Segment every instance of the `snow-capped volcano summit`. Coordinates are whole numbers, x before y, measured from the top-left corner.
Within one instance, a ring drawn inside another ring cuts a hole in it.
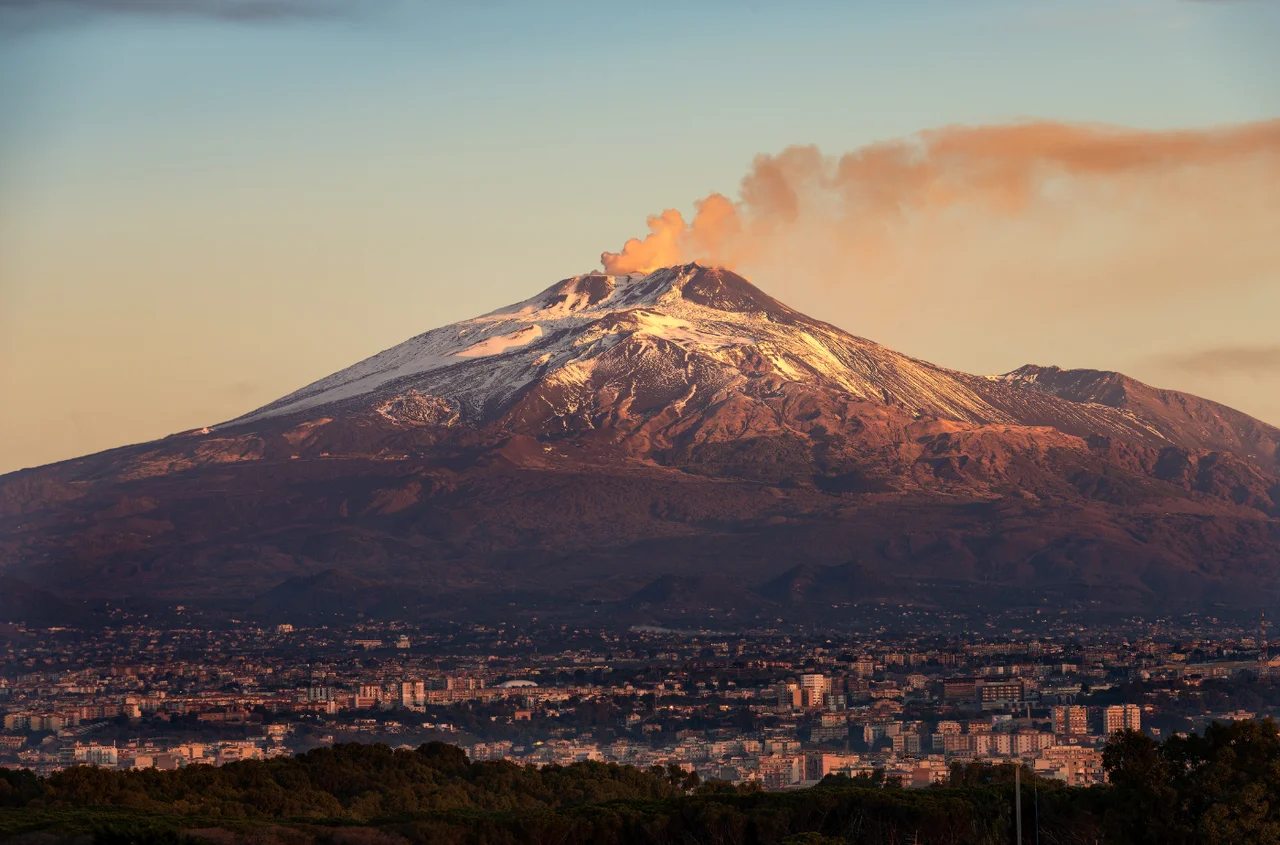
[[[582,378],[592,367],[591,361],[629,339],[655,346],[663,343],[728,364],[727,349],[751,346],[778,334],[780,326],[812,322],[764,294],[737,274],[693,264],[630,275],[585,274],[562,280],[532,298],[468,320],[431,330],[289,395],[235,422],[246,422],[354,400],[384,398],[407,390],[435,395],[457,406],[468,419],[481,420],[506,407],[520,392],[541,379],[561,374],[562,379]]]
[[[1015,422],[1013,417],[985,400],[966,383],[970,377],[905,356],[794,311],[731,271],[691,264],[637,274],[616,276],[594,273],[564,279],[529,299],[478,317],[432,330],[286,396],[234,422],[244,423],[336,405],[376,404],[406,395],[435,397],[471,422],[484,423],[509,410],[530,388],[541,387],[558,395],[553,412],[580,410],[590,404],[590,394],[610,387],[633,394],[709,395],[748,387],[750,382],[801,384],[835,390],[861,401],[893,403],[922,412],[973,422]]]
[[[645,338],[714,356],[728,347],[750,345],[756,339],[739,329],[797,315],[732,273],[690,265],[631,275],[586,274],[562,280],[532,298],[465,321],[434,329],[290,394],[236,421],[246,422],[354,400],[380,399],[408,390],[436,395],[458,406],[468,419],[479,420],[507,405],[522,390],[542,378],[575,366],[579,373],[594,359],[628,337]]]
[[[1144,408],[1122,407],[1126,393],[1051,389],[1062,377],[1037,379],[1036,372],[1063,373],[1055,368],[1024,367],[1000,377],[971,376],[904,355],[793,310],[729,270],[692,264],[627,275],[586,274],[563,279],[528,299],[475,318],[433,329],[297,391],[230,423],[236,425],[280,417],[371,409],[400,422],[486,425],[505,420],[513,428],[535,434],[610,426],[624,433],[646,424],[652,436],[689,414],[729,401],[755,400],[816,390],[831,399],[888,406],[918,418],[924,416],[976,425],[1048,425],[1072,435],[1109,434],[1152,444],[1199,446],[1216,442],[1212,422],[1202,421],[1199,434],[1188,439],[1177,420]],[[1227,447],[1256,456],[1254,445],[1228,437]],[[1110,384],[1123,376],[1105,373]]]

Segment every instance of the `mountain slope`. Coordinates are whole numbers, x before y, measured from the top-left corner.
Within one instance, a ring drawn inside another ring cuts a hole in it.
[[[1118,374],[1025,367],[1003,376],[972,376],[920,361],[796,312],[729,271],[690,265],[630,276],[591,274],[565,279],[522,303],[424,333],[227,424],[0,478],[0,572],[72,598],[105,596],[252,603],[252,613],[296,615],[312,603],[338,613],[347,582],[361,584],[352,611],[446,613],[452,608],[551,607],[566,612],[586,601],[671,613],[706,607],[716,592],[733,595],[737,609],[810,614],[831,594],[846,602],[892,599],[926,603],[1097,602],[1128,609],[1268,602],[1280,596],[1280,505],[1275,428],[1206,400],[1149,387]]]
[[[1119,375],[1028,366],[1001,377],[975,377],[914,359],[795,312],[732,272],[692,265],[627,276],[592,274],[562,280],[535,297],[482,316],[427,332],[233,421],[231,425],[333,409],[375,408],[383,415],[429,423],[464,421],[477,426],[491,423],[518,405],[515,427],[539,426],[550,430],[614,413],[614,418],[642,416],[662,407],[706,406],[736,392],[775,393],[782,385],[802,385],[839,394],[855,401],[896,406],[913,414],[979,424],[1051,426],[1071,435],[1110,434],[1148,444],[1227,450],[1275,465],[1280,431],[1222,406],[1182,394],[1156,390]]]
[[[1176,446],[1227,451],[1267,465],[1280,465],[1280,430],[1221,404],[1183,393],[1155,388],[1118,373],[1093,370],[1063,370],[1059,368],[1027,365],[1004,376],[1003,381],[1021,388],[1029,388],[1082,404],[1108,406],[1136,419],[1145,428]]]

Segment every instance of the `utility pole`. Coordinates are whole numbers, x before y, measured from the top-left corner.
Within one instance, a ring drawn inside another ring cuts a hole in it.
[[[1035,831],[1034,841],[1035,845],[1040,845],[1039,826],[1038,799],[1038,784],[1033,775],[1033,796],[1034,818],[1034,833]]]
[[[1268,661],[1269,655],[1269,647],[1266,630],[1268,626],[1264,608],[1261,612],[1261,616],[1259,628],[1259,662],[1264,664]]]
[[[1016,845],[1022,845],[1022,816],[1021,793],[1021,760],[1019,760],[1015,769],[1015,808],[1016,830]]]

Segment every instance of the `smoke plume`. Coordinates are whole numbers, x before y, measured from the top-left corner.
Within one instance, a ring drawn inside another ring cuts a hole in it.
[[[1156,366],[1195,375],[1215,377],[1237,375],[1254,377],[1271,376],[1280,372],[1280,343],[1265,344],[1237,344],[1168,354],[1155,358],[1153,362]]]
[[[1251,277],[1280,269],[1280,190],[1280,119],[1213,130],[1149,131],[1047,122],[934,129],[910,138],[869,145],[840,156],[827,156],[811,145],[791,147],[778,154],[757,156],[734,201],[717,192],[696,203],[692,220],[672,208],[648,219],[649,233],[600,258],[607,271],[626,274],[694,260],[753,272],[798,262],[845,279],[867,269],[896,286],[909,286],[928,272],[1011,273],[1022,279],[1074,283],[1102,276],[1151,285],[1163,274],[1171,283],[1211,274],[1215,279]],[[1051,273],[1045,261],[1059,262]]]

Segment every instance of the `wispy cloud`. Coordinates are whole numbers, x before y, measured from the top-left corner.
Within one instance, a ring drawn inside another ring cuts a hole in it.
[[[1170,353],[1156,357],[1152,362],[1166,369],[1194,375],[1215,376],[1233,375],[1260,376],[1270,376],[1280,374],[1280,344],[1242,344],[1208,348],[1189,352]]]

